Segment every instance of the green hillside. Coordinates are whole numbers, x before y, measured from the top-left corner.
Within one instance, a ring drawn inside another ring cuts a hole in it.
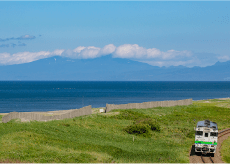
[[[198,121],[208,119],[217,123],[220,129],[230,128],[230,100],[210,100],[208,101],[196,101],[191,105],[187,106],[165,107],[160,107],[149,109],[115,110],[108,113],[96,113],[92,115],[79,117],[72,119],[58,120],[47,122],[39,122],[35,121],[29,122],[20,122],[20,120],[13,120],[7,123],[0,123],[0,162],[14,162],[59,163],[101,163],[113,163],[111,162],[121,163],[189,163],[189,153],[191,146],[194,142],[194,127]],[[224,159],[229,159],[230,154],[225,154]],[[230,144],[228,141],[226,144]]]

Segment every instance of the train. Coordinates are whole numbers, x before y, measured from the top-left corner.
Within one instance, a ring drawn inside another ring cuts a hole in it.
[[[217,123],[209,121],[210,120],[206,120],[202,121],[199,121],[196,126],[195,128],[194,126],[195,134],[195,154],[209,154],[214,157],[215,151],[216,153],[218,138],[218,128]]]

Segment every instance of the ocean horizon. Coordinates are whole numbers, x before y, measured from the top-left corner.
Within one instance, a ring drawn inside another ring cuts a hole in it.
[[[0,113],[19,112],[47,111],[62,110],[77,109],[85,106],[92,105],[93,108],[104,107],[108,104],[116,104],[139,103],[153,101],[180,100],[192,98],[194,100],[199,100],[230,97],[230,81],[222,81],[218,82],[214,81],[199,81],[195,82],[181,81],[108,81],[0,81]]]

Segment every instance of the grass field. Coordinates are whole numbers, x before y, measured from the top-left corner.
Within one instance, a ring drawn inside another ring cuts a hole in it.
[[[111,162],[122,163],[134,162],[141,163],[189,163],[189,153],[191,146],[194,142],[194,127],[198,121],[208,119],[218,123],[219,130],[227,128],[230,128],[230,100],[207,100],[205,101],[194,101],[192,105],[187,106],[165,107],[161,107],[149,109],[115,110],[108,113],[99,114],[95,111],[93,115],[78,117],[72,119],[58,120],[47,122],[22,122],[13,120],[7,123],[0,123],[0,162],[16,162],[63,163],[92,163],[96,162],[111,163]],[[229,149],[230,143],[227,139],[224,146],[225,153],[223,152],[225,162],[229,162],[230,156]],[[151,126],[160,127],[160,132],[155,129]]]
[[[229,138],[225,140],[222,144],[221,155],[222,153],[223,159],[226,163],[230,163],[230,136]]]

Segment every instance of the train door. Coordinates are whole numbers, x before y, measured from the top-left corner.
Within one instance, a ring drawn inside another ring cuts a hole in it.
[[[210,139],[210,132],[208,131],[204,131],[204,141],[205,143],[210,142],[211,142]]]

